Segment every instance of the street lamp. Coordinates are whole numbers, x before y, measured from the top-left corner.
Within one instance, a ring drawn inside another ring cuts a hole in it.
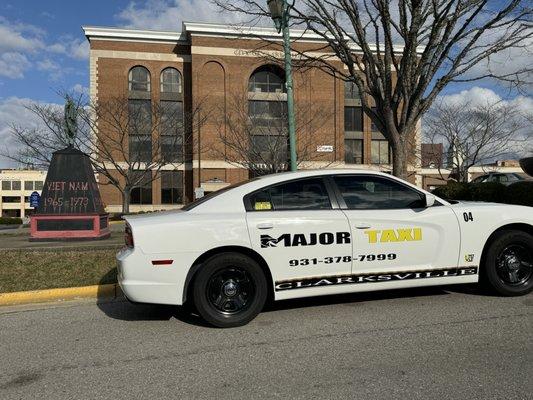
[[[287,93],[287,108],[288,118],[289,138],[290,160],[290,171],[297,171],[296,141],[295,132],[294,104],[293,95],[293,88],[291,66],[292,62],[291,58],[290,45],[289,20],[290,8],[294,5],[294,1],[290,6],[286,0],[267,0],[268,7],[278,33],[283,32],[283,41],[284,53],[286,89]]]

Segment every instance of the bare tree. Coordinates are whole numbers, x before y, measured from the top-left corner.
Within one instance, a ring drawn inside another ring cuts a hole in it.
[[[218,136],[221,146],[216,146],[213,150],[219,157],[234,165],[247,169],[255,176],[286,171],[289,165],[287,115],[286,101],[282,94],[270,101],[253,101],[247,95],[230,95],[225,114],[222,109],[219,115],[223,116],[218,122]],[[297,144],[297,155],[298,165],[306,164],[316,161],[322,161],[326,167],[332,162],[327,152],[318,152],[317,131],[324,127],[328,119],[333,115],[306,102],[299,105],[295,111]]]
[[[461,182],[468,182],[468,171],[473,165],[491,162],[503,156],[508,155],[525,143],[523,135],[523,129],[530,129],[522,114],[512,105],[500,103],[481,105],[470,107],[460,104],[448,104],[440,102],[435,104],[429,112],[425,121],[425,132],[426,140],[430,143],[442,143],[444,148],[443,158],[447,161],[447,168],[452,171],[451,176]],[[525,136],[533,134],[530,130]]]
[[[356,84],[362,96],[362,108],[388,140],[393,151],[393,174],[406,178],[409,157],[413,150],[418,121],[430,107],[438,94],[451,82],[491,78],[499,79],[516,86],[525,83],[531,83],[532,64],[524,66],[509,65],[502,73],[490,68],[477,71],[480,64],[491,61],[495,56],[511,49],[522,48],[524,52],[531,52],[531,40],[533,36],[531,4],[524,0],[509,0],[502,2],[483,0],[396,0],[299,0],[291,8],[291,17],[294,27],[302,27],[320,37],[327,45],[301,53],[295,45],[292,50],[299,53],[299,58]],[[266,0],[213,0],[223,10],[248,16],[248,22],[257,22],[268,17]],[[346,69],[337,66],[333,56],[340,60]],[[311,52],[324,54],[330,51],[332,55],[310,56]]]
[[[124,97],[107,98],[96,102],[89,102],[81,96],[76,99],[78,114],[78,132],[73,145],[88,155],[96,172],[105,178],[101,184],[108,184],[117,188],[121,194],[123,212],[128,214],[132,189],[146,185],[159,177],[161,170],[174,170],[186,161],[192,159],[194,125],[202,123],[196,116],[200,106],[189,112],[184,111],[181,103],[162,103],[130,100]],[[31,103],[26,107],[42,121],[44,128],[39,129],[12,125],[11,134],[18,147],[15,152],[5,149],[2,155],[22,164],[48,168],[53,152],[66,147],[69,143],[64,130],[63,109],[57,106],[44,105],[39,103]]]

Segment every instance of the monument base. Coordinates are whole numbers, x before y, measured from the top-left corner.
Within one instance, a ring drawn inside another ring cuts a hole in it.
[[[109,214],[71,215],[44,215],[40,214],[30,216],[30,241],[61,241],[94,240],[105,239],[110,236],[109,223]]]

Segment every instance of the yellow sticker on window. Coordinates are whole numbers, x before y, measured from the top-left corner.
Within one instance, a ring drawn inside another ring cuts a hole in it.
[[[270,202],[255,202],[254,209],[257,210],[268,210],[272,209],[272,206]]]

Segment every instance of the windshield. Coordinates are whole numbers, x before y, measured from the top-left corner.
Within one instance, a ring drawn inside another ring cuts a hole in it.
[[[182,208],[183,211],[188,211],[209,200],[227,191],[232,189],[243,185],[249,182],[259,179],[260,178],[251,178],[253,179],[246,180],[226,187],[218,190],[209,194],[190,203]]]

